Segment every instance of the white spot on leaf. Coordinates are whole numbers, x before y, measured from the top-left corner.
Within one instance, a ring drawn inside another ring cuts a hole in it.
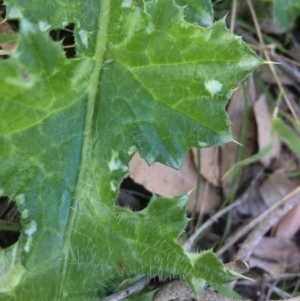
[[[154,26],[153,22],[150,21],[146,29],[147,34],[151,34],[154,28]]]
[[[9,20],[10,18],[13,19],[17,19],[22,18],[22,14],[20,9],[18,7],[14,6],[15,7],[10,8],[7,13],[7,16],[6,16]]]
[[[209,92],[212,96],[219,93],[220,91],[221,93],[222,88],[222,84],[219,82],[215,80],[211,80],[207,82],[206,81],[205,86],[206,90],[209,91]]]
[[[38,22],[39,28],[42,29],[40,30],[44,32],[51,28],[50,24],[49,24],[45,21],[40,21]]]
[[[24,232],[28,237],[28,238],[24,247],[24,250],[27,254],[30,250],[30,247],[33,239],[32,238],[33,234],[37,231],[37,225],[35,221],[34,220],[30,222],[30,223],[27,227]]]
[[[0,189],[0,196],[4,196],[4,190],[2,189]]]
[[[88,48],[88,39],[87,32],[85,30],[81,29],[79,32],[79,34],[82,44],[86,47],[84,48]]]
[[[21,195],[17,195],[15,199],[18,204],[23,205],[25,202],[25,198],[24,194],[19,194]]]
[[[123,0],[122,4],[122,8],[131,8],[132,6],[132,0]]]
[[[136,151],[137,150],[136,146],[132,145],[134,146],[129,147],[128,151],[128,155],[133,155]]]
[[[22,29],[26,32],[34,32],[35,29],[31,23],[25,19],[24,19],[22,23]]]
[[[120,168],[122,164],[122,161],[119,159],[118,152],[114,151],[112,151],[112,155],[111,159],[108,164],[110,171],[121,169]]]
[[[205,142],[200,142],[202,141],[198,142],[198,144],[200,148],[204,148],[208,146],[209,145]]]
[[[205,26],[210,26],[213,22],[212,16],[211,15],[207,13],[203,13],[201,16],[201,23]]]
[[[28,218],[29,214],[29,210],[28,209],[24,209],[22,212],[22,216],[24,219]]]
[[[110,184],[111,191],[115,192],[117,190],[117,186],[115,185],[114,181],[111,181]]]

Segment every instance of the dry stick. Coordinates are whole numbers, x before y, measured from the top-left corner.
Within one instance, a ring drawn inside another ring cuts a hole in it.
[[[283,216],[289,211],[297,204],[300,203],[300,185],[299,187],[287,195],[281,200],[270,208],[271,212],[268,208],[267,212],[270,212],[262,222],[258,226],[258,227],[253,230],[246,239],[240,249],[237,255],[237,258],[243,258],[247,261],[258,244],[260,240],[269,229]]]
[[[232,33],[234,32],[235,22],[237,10],[237,0],[233,0],[233,2],[231,12],[230,28],[230,32]]]
[[[144,277],[143,277],[132,285],[130,286],[129,286],[123,290],[116,293],[104,299],[101,300],[103,301],[120,301],[127,297],[133,293],[143,288],[148,283],[151,278],[150,276],[146,276]]]
[[[240,201],[237,201],[221,210],[211,217],[196,230],[183,245],[184,250],[189,251],[190,251],[200,235],[202,234],[202,232],[212,225],[214,223],[222,216],[229,211],[243,203],[244,200],[241,199]]]
[[[270,297],[273,293],[274,292],[279,296],[283,297],[287,299],[292,297],[292,295],[288,293],[287,293],[281,289],[276,286],[277,285],[279,281],[277,282],[273,282],[275,283],[271,284],[267,282],[266,285],[269,289],[269,290],[266,296],[266,300],[269,300]]]
[[[257,225],[260,224],[255,231],[254,234],[251,233],[238,253],[237,258],[243,258],[247,260],[255,247],[264,233],[284,215],[298,203],[300,202],[300,187],[291,192],[278,202],[269,208],[251,222],[241,230],[229,239],[225,245],[219,250],[218,249],[217,255],[219,256],[225,252],[228,248],[245,235]],[[250,245],[244,245],[251,241]],[[249,248],[249,252],[247,252],[246,248]],[[262,226],[265,229],[260,230]],[[258,234],[259,238],[255,239]],[[261,230],[262,232],[256,232]],[[262,234],[260,234],[264,231],[266,231]]]
[[[243,195],[237,200],[232,204],[228,206],[221,210],[211,217],[196,230],[193,235],[190,236],[188,240],[184,243],[183,248],[187,251],[191,251],[192,248],[196,242],[198,238],[203,232],[204,231],[214,223],[222,216],[227,213],[227,212],[240,205],[247,200],[248,194],[249,193],[246,193]],[[251,182],[248,191],[251,191],[257,183],[263,174],[263,167],[256,175],[254,179]]]
[[[251,1],[247,0],[247,3],[249,7],[250,12],[252,16],[257,33],[259,40],[259,41],[262,46],[263,52],[266,58],[270,63],[271,61],[268,51],[266,51],[259,24],[257,18],[256,14]],[[299,125],[300,123],[299,119],[286,93],[274,68],[273,64],[269,64],[269,66],[278,86],[282,92],[283,97],[293,116],[297,122]],[[276,115],[278,110],[274,110],[274,117],[278,117]]]

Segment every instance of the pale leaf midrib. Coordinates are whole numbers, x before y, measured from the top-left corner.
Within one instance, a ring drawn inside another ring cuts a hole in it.
[[[65,258],[61,276],[60,287],[58,293],[57,300],[62,300],[63,298],[64,284],[69,261],[69,255],[68,246],[70,246],[70,240],[73,227],[75,222],[77,210],[76,209],[78,205],[84,189],[83,185],[87,170],[88,165],[86,161],[89,157],[91,133],[92,131],[92,124],[99,80],[104,55],[107,36],[107,30],[109,21],[110,1],[112,0],[102,0],[101,3],[98,24],[97,40],[96,44],[94,60],[95,62],[93,71],[91,75],[88,90],[88,99],[83,140],[82,152],[79,171],[79,174],[75,191],[74,199],[71,206],[76,210],[71,210],[70,216],[66,232],[64,244]]]

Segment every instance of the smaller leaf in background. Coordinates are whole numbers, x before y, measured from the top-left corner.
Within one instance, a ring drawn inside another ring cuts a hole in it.
[[[200,157],[201,174],[208,182],[217,187],[221,187],[220,178],[219,153],[219,149],[216,147],[212,148],[205,148],[201,149],[201,159]],[[192,151],[193,159],[196,166],[198,166],[197,154],[197,150],[198,149],[194,148],[190,151]]]
[[[254,112],[257,124],[258,140],[259,151],[260,151],[272,142],[272,116],[268,106],[266,96],[265,94],[261,94],[257,100],[254,105]],[[269,166],[273,158],[278,158],[281,150],[281,146],[279,138],[275,135],[273,138],[273,146],[270,152],[268,152],[265,156],[260,159],[261,164],[265,167]]]
[[[284,123],[282,119],[278,118],[274,118],[272,122],[272,124],[273,128],[280,137],[288,146],[290,148],[298,155],[300,155],[300,140],[299,138],[293,129]]]
[[[259,189],[260,194],[262,197],[265,204],[269,207],[270,207],[276,203],[284,197],[288,192],[290,186],[290,182],[287,177],[286,177],[284,172],[283,169],[278,169],[265,180]]]
[[[252,268],[254,267],[258,267],[262,269],[268,273],[274,278],[278,277],[282,272],[297,272],[300,267],[300,254],[299,249],[296,243],[290,240],[276,237],[263,237],[260,241],[249,260],[249,264]]]
[[[275,20],[283,31],[287,31],[293,24],[297,17],[300,13],[300,1],[298,0],[273,0],[273,16]]]

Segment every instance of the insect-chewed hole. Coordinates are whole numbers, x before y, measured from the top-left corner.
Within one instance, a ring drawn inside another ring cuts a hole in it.
[[[21,228],[20,219],[20,213],[14,201],[10,201],[8,197],[0,197],[0,249],[6,248],[12,245],[19,240],[20,232]]]
[[[56,41],[62,41],[64,51],[65,51],[67,59],[68,58],[72,58],[76,57],[75,41],[74,36],[74,23],[72,23],[66,26],[66,27],[53,30],[50,31],[50,35],[53,40]]]
[[[130,177],[125,177],[121,183],[120,188],[120,192],[117,199],[116,200],[116,205],[129,209],[133,211],[140,211],[147,207],[152,195],[152,193],[147,190],[142,186],[134,182]]]

